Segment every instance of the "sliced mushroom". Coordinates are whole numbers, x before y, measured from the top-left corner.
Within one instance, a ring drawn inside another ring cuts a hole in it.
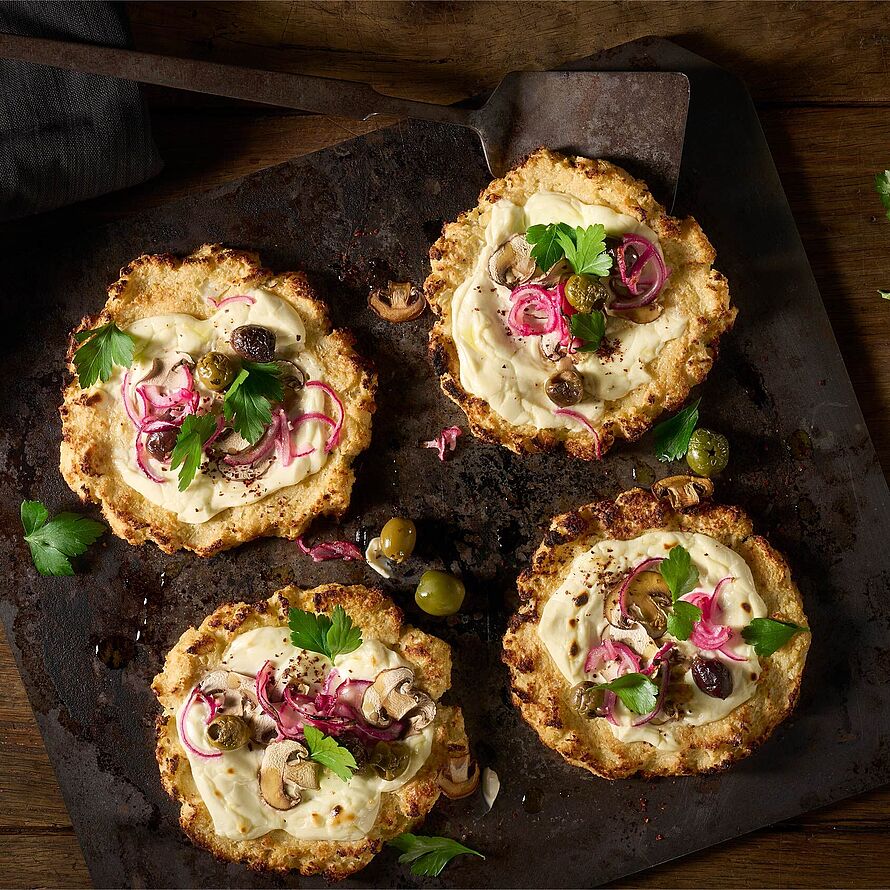
[[[413,690],[414,675],[411,669],[403,667],[384,670],[379,673],[371,686],[366,689],[362,702],[362,712],[370,724],[380,727],[385,727],[391,724],[393,720],[400,720],[408,716],[413,731],[418,731],[431,723],[436,713],[436,705],[429,696],[418,690]]]
[[[531,279],[528,283],[538,284],[544,287],[555,287],[564,279],[573,274],[573,270],[567,260],[563,258],[551,267],[547,272],[538,274]]]
[[[511,288],[526,283],[534,277],[537,270],[537,265],[531,254],[532,247],[523,234],[515,234],[497,248],[491,255],[488,268],[490,277],[496,284]]]
[[[660,573],[647,571],[636,575],[631,581],[625,594],[625,609],[632,623],[640,624],[653,640],[659,640],[667,629],[667,614],[672,601],[669,588]],[[619,597],[624,578],[612,587],[607,597],[605,614],[609,623],[618,628],[626,628],[628,624],[620,609]]]
[[[711,479],[681,475],[664,478],[651,486],[652,492],[660,499],[667,499],[672,509],[680,511],[696,505],[712,496],[714,489]]]
[[[437,710],[435,702],[428,696],[422,693],[418,693],[418,698],[416,704],[416,708],[409,716],[409,722],[412,728],[412,732],[419,732],[435,720]]]
[[[278,730],[274,719],[263,711],[256,696],[254,677],[236,672],[219,669],[208,674],[201,680],[200,687],[204,693],[221,696],[221,710],[225,713],[244,718],[251,728],[253,739],[262,743]]]
[[[448,760],[439,772],[438,783],[443,793],[450,799],[455,800],[464,798],[475,792],[479,784],[480,778],[480,770],[467,748],[451,752]]]
[[[294,762],[289,762],[284,771],[285,782],[289,782],[301,788],[312,790],[318,790],[320,787],[319,779],[320,769],[320,765],[312,760],[301,759]]]
[[[371,290],[368,301],[370,307],[377,315],[386,320],[395,323],[399,323],[411,320],[418,317],[424,310],[426,306],[426,300],[422,291],[408,282],[398,282],[388,281],[386,287],[375,288]]]
[[[260,768],[260,788],[263,799],[272,807],[279,810],[288,810],[300,803],[301,797],[296,787],[299,783],[292,777],[302,773],[298,768],[300,763],[308,761],[308,750],[301,744],[293,740],[286,739],[269,744],[264,752]]]

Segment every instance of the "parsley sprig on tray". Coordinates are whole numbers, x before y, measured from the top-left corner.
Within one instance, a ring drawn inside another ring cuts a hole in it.
[[[21,521],[34,564],[40,574],[46,576],[70,576],[74,574],[70,558],[81,554],[104,533],[105,525],[77,514],[66,512],[60,513],[51,520],[45,506],[38,501],[23,501],[20,510]]]
[[[658,424],[654,428],[656,455],[660,461],[665,462],[682,458],[688,451],[690,440],[698,422],[699,414],[698,410],[700,399],[699,398],[670,418]]]
[[[456,856],[466,854],[476,856],[484,860],[484,855],[450,838],[430,836],[420,836],[408,833],[404,833],[388,841],[389,845],[401,851],[398,861],[403,864],[410,864],[411,873],[416,876],[438,876],[447,864]]]

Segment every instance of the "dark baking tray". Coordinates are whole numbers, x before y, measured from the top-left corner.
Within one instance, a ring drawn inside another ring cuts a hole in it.
[[[81,561],[75,579],[37,578],[18,532],[17,506],[23,497],[40,497],[54,509],[76,504],[57,473],[60,368],[66,333],[84,312],[97,310],[119,267],[143,251],[187,251],[208,240],[256,249],[273,269],[305,268],[330,303],[334,319],[355,329],[361,348],[379,363],[381,386],[372,447],[358,462],[358,479],[343,535],[403,512],[419,521],[422,557],[464,572],[469,596],[459,619],[433,620],[415,610],[409,580],[385,584],[416,624],[445,636],[455,650],[452,700],[462,703],[479,760],[497,770],[504,783],[492,813],[483,816],[479,802],[445,802],[428,818],[425,831],[469,838],[489,859],[455,861],[439,881],[456,886],[582,886],[601,883],[889,781],[890,687],[885,682],[890,605],[888,595],[888,492],[751,101],[736,78],[670,43],[648,40],[610,51],[577,67],[682,70],[691,80],[692,98],[678,210],[695,213],[715,244],[741,315],[701,393],[703,422],[730,435],[731,467],[717,485],[720,499],[741,504],[792,562],[812,622],[813,644],[798,711],[756,755],[726,773],[698,778],[606,783],[574,768],[543,747],[511,708],[498,643],[514,599],[513,580],[530,556],[550,515],[670,471],[653,460],[651,437],[591,465],[557,454],[520,458],[466,436],[446,464],[417,444],[462,417],[440,394],[424,356],[429,316],[397,328],[377,320],[364,306],[369,283],[387,277],[423,281],[427,250],[443,222],[472,205],[489,176],[473,135],[433,125],[403,124],[278,167],[172,206],[91,231],[48,225],[25,245],[7,241],[2,319],[6,350],[0,393],[2,541],[0,567],[8,580],[1,608],[5,624],[94,881],[99,886],[315,886],[319,882],[258,875],[197,850],[178,832],[175,808],[160,789],[153,753],[154,702],[148,684],[179,633],[223,601],[260,599],[285,582],[376,581],[363,564],[310,564],[289,541],[260,541],[207,560],[128,546],[110,536]],[[348,886],[415,885],[416,881],[385,851]]]

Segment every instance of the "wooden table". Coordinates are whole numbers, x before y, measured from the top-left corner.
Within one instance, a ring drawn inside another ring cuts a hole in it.
[[[743,75],[756,99],[767,136],[883,466],[890,467],[890,307],[875,291],[890,288],[890,227],[871,185],[874,173],[890,165],[890,5],[878,3],[827,4],[639,3],[135,3],[128,4],[136,49],[370,82],[381,91],[429,101],[451,102],[492,87],[507,70],[551,67],[646,34],[662,35]],[[154,182],[77,207],[72,216],[85,223],[112,218],[235,178],[371,129],[369,125],[157,89],[147,89],[157,140],[168,167]],[[890,886],[890,789],[884,789],[787,822],[637,876],[621,886]],[[90,887],[89,878],[5,638],[0,641],[0,887],[41,886]]]

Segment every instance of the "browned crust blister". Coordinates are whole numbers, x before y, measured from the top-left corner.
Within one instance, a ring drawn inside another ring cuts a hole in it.
[[[214,831],[211,817],[197,790],[186,754],[179,741],[175,717],[176,706],[207,672],[215,668],[236,635],[261,627],[285,625],[290,607],[316,612],[330,612],[339,603],[362,630],[364,639],[376,639],[394,650],[414,669],[417,686],[438,701],[451,683],[451,651],[445,642],[404,624],[402,611],[376,588],[328,584],[304,591],[292,586],[280,590],[268,600],[254,605],[239,603],[222,605],[197,627],[186,631],[168,655],[162,672],[155,677],[152,687],[165,712],[157,719],[157,756],[163,787],[181,806],[180,825],[191,840],[223,860],[244,862],[254,868],[281,871],[297,870],[306,875],[321,873],[329,880],[340,880],[364,867],[381,850],[386,840],[411,829],[424,818],[441,794],[436,775],[452,753],[465,752],[468,744],[460,708],[438,705],[432,753],[420,771],[400,789],[383,794],[380,811],[370,835],[361,841],[303,841],[279,829],[256,839],[241,841],[220,837]]]
[[[324,367],[326,380],[340,394],[347,412],[340,442],[319,472],[291,486],[272,492],[257,503],[227,509],[196,526],[182,522],[175,514],[152,503],[124,482],[112,458],[115,437],[122,434],[118,412],[98,410],[104,397],[97,387],[81,391],[75,376],[63,391],[60,468],[67,483],[84,501],[98,502],[112,530],[133,545],[153,540],[168,554],[184,548],[205,557],[260,536],[299,537],[315,517],[322,515],[340,516],[347,509],[354,478],[350,463],[370,442],[376,375],[370,364],[356,353],[352,333],[332,329],[324,303],[316,297],[303,273],[274,274],[260,266],[256,255],[207,244],[190,256],[143,255],[122,270],[120,279],[110,287],[108,302],[97,316],[83,318],[78,331],[113,321],[123,328],[144,317],[175,312],[206,319],[215,311],[200,290],[209,279],[221,292],[227,287],[263,287],[298,310],[306,327],[306,343]],[[68,358],[73,373],[73,337]]]
[[[679,751],[660,751],[644,742],[624,743],[615,738],[605,720],[586,720],[573,711],[568,704],[569,687],[538,636],[538,625],[544,605],[567,577],[573,559],[603,539],[630,540],[652,530],[697,532],[708,535],[740,555],[750,568],[756,588],[772,618],[806,625],[801,597],[784,559],[764,538],[754,534],[750,518],[738,507],[704,505],[679,514],[648,492],[634,488],[611,500],[600,500],[555,518],[531,563],[518,579],[520,609],[511,618],[504,640],[504,660],[511,673],[513,702],[546,745],[560,753],[568,762],[607,778],[692,774],[718,770],[746,756],[766,740],[792,710],[797,700],[810,637],[801,633],[768,658],[761,658],[761,674],[752,697],[720,720],[702,726],[678,728]]]
[[[466,391],[461,384],[459,359],[451,327],[451,300],[456,289],[468,278],[484,245],[484,235],[493,204],[504,199],[523,206],[530,195],[543,189],[570,195],[586,203],[604,206],[642,221],[658,235],[671,276],[659,299],[664,305],[678,304],[689,321],[682,336],[667,343],[650,366],[652,380],[620,399],[606,403],[604,416],[594,424],[604,454],[618,437],[633,441],[645,433],[660,413],[680,407],[692,387],[706,378],[716,356],[719,337],[731,327],[738,311],[731,306],[727,280],[712,267],[716,252],[694,218],[675,219],[654,199],[646,185],[607,161],[566,156],[541,148],[500,179],[495,180],[481,193],[478,205],[444,227],[443,234],[430,249],[432,271],[424,284],[427,298],[438,318],[430,334],[429,352],[444,393],[464,410],[473,434],[486,441],[499,443],[517,453],[551,450],[562,444],[573,456],[590,460],[598,456],[591,433],[513,425],[494,411],[486,401]]]

